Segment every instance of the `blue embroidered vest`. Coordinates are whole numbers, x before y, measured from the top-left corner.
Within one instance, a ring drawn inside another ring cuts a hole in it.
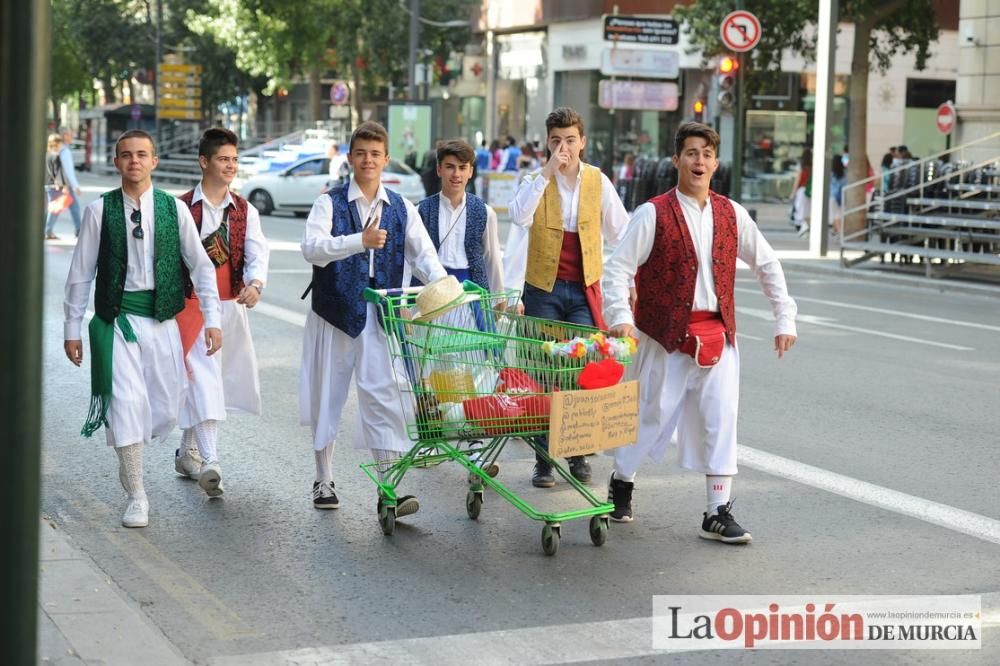
[[[471,280],[485,289],[491,289],[488,280],[484,257],[484,236],[487,218],[486,206],[482,199],[471,193],[466,193],[465,248]],[[428,231],[430,237],[436,249],[440,250],[439,216],[440,192],[423,200],[418,205],[418,211]]]
[[[367,305],[363,298],[363,290],[369,286],[369,251],[366,250],[322,267],[313,266],[312,297],[312,309],[322,318],[351,337],[357,337],[365,327],[367,316]],[[379,228],[389,231],[384,248],[374,252],[374,287],[380,289],[401,288],[404,260],[405,234],[407,214],[403,199],[394,192],[386,190],[390,203],[381,207]],[[333,206],[331,235],[335,237],[361,233],[363,224],[355,206],[350,204],[347,198],[348,184],[344,184],[329,191]]]

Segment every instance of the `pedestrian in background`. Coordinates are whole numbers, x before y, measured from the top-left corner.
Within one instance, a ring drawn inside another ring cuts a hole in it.
[[[251,335],[247,310],[258,303],[265,285],[269,259],[269,245],[263,234],[258,211],[244,199],[229,190],[238,168],[238,138],[232,131],[222,128],[210,128],[203,133],[199,143],[199,164],[203,177],[195,188],[181,195],[180,199],[189,209],[204,247],[213,264],[221,306],[221,327],[227,344],[220,354],[210,354],[204,343],[204,321],[190,281],[186,287],[185,309],[177,316],[190,384],[179,415],[179,424],[182,430],[181,446],[175,453],[175,470],[180,474],[195,480],[210,498],[225,493],[218,449],[218,423],[226,419],[228,409],[257,415],[261,414],[261,398],[256,355]]]
[[[719,135],[710,126],[688,121],[677,129],[673,162],[678,174],[678,186],[636,208],[626,235],[607,262],[603,282],[606,292],[605,311],[613,336],[638,336],[638,353],[626,370],[626,380],[638,379],[640,387],[639,428],[636,443],[615,450],[608,500],[615,505],[610,519],[621,522],[633,521],[632,497],[636,473],[647,457],[661,462],[675,430],[681,468],[705,474],[707,505],[698,536],[732,544],[751,542],[751,533],[738,524],[732,514],[732,480],[737,471],[737,425],[740,359],[736,336],[735,283],[738,259],[748,265],[769,301],[775,317],[774,347],[779,359],[795,344],[796,303],[789,297],[783,272],[776,255],[744,207],[710,190],[711,178],[718,167]],[[637,295],[634,314],[629,305],[629,287],[634,278]]]
[[[69,208],[71,217],[74,225],[75,235],[79,236],[81,224],[81,211],[80,202],[81,190],[76,173],[75,161],[72,152],[73,131],[69,127],[64,127],[60,130],[63,142],[60,154],[64,178],[72,198]]]
[[[61,157],[62,137],[58,134],[49,134],[47,141],[47,151],[45,161],[46,220],[44,228],[44,236],[46,240],[58,240],[58,236],[54,235],[54,226],[61,211],[53,212],[53,202],[61,196],[66,195],[73,196],[67,183]]]
[[[73,254],[65,289],[65,355],[78,367],[83,362],[82,324],[90,298],[91,283],[96,281],[94,315],[89,324],[91,367],[91,397],[89,413],[81,433],[87,437],[105,426],[106,440],[119,457],[119,479],[128,497],[121,523],[126,527],[144,527],[148,524],[149,504],[143,482],[143,449],[147,443],[167,437],[174,430],[187,384],[181,340],[175,317],[184,307],[185,267],[197,292],[205,324],[204,343],[208,354],[216,354],[223,345],[215,270],[199,239],[198,231],[187,207],[178,199],[152,186],[151,174],[158,164],[153,137],[141,130],[127,130],[116,141],[114,163],[121,176],[121,186],[104,194],[84,210],[81,232]]]

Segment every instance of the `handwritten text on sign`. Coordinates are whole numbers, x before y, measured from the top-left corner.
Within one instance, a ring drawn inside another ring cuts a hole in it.
[[[609,388],[590,390],[556,392],[552,394],[550,420],[549,453],[554,458],[581,455],[633,443],[637,440],[638,420],[638,381],[629,381]]]

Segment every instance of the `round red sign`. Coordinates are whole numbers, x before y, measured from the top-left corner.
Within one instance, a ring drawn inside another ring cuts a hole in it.
[[[953,130],[955,126],[957,117],[956,109],[951,102],[945,102],[938,107],[935,119],[937,129],[941,134],[946,135],[950,134]]]
[[[729,14],[724,18],[720,29],[721,39],[727,48],[735,52],[745,52],[751,50],[759,43],[761,36],[761,25],[759,19],[749,11],[737,10]]]

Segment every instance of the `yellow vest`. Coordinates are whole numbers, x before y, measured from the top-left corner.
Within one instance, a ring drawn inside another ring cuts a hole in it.
[[[557,275],[564,234],[560,198],[556,182],[554,177],[548,184],[534,215],[529,237],[528,256],[525,282],[549,293],[553,290]],[[578,233],[580,238],[583,260],[583,270],[585,286],[589,286],[602,278],[603,270],[601,196],[602,183],[600,169],[581,162],[581,178],[578,214]]]

